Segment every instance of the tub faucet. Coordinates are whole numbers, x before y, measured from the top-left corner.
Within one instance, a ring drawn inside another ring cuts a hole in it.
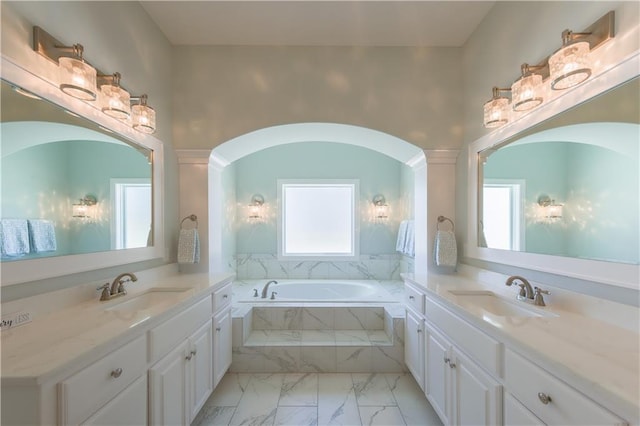
[[[533,289],[531,285],[524,277],[518,276],[510,276],[505,283],[505,285],[510,286],[517,280],[521,282],[520,287],[520,291],[517,297],[519,300],[534,299],[534,293]]]
[[[262,291],[261,298],[263,298],[263,299],[267,298],[268,290],[269,286],[272,284],[277,284],[277,281],[273,280],[270,280],[272,281],[267,282]]]

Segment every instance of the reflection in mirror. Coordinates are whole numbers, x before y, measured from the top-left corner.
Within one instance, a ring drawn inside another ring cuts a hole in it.
[[[478,245],[482,247],[594,260],[633,264],[640,263],[639,197],[640,141],[639,78],[628,82],[557,116],[499,145],[482,151],[479,155],[479,180],[482,184],[478,194]]]
[[[153,245],[152,218],[152,154],[150,150],[130,143],[84,119],[67,113],[61,108],[45,100],[24,96],[3,80],[1,90],[2,109],[1,138],[1,201],[0,242],[3,262],[55,256],[61,256],[149,246]]]

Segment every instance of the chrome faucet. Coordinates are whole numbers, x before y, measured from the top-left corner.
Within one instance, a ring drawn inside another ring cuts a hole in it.
[[[272,284],[277,284],[277,281],[273,280],[270,280],[272,281],[267,282],[262,291],[261,298],[263,298],[263,299],[267,298],[268,290],[269,286]]]
[[[519,285],[520,289],[519,293],[517,297],[520,300],[534,299],[534,293],[533,289],[531,285],[524,277],[520,276],[514,276],[509,277],[505,283],[505,285],[510,286],[517,280],[521,282]]]
[[[138,280],[135,274],[126,272],[117,276],[112,283],[113,284],[106,283],[98,288],[97,290],[101,291],[100,301],[104,301],[109,300],[116,297],[123,296],[127,294],[124,283],[129,282],[134,282]],[[123,278],[128,277],[127,280]]]

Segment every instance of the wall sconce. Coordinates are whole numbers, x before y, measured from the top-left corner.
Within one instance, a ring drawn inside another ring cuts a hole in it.
[[[125,121],[133,114],[132,127],[143,133],[150,134],[154,133],[156,128],[156,120],[155,111],[147,105],[147,94],[137,97],[131,97],[128,91],[121,87],[120,83],[121,75],[117,72],[111,75],[105,74],[88,64],[83,57],[84,49],[82,45],[65,46],[41,28],[34,25],[33,30],[33,50],[55,63],[59,65],[59,89],[69,95],[85,101],[93,101],[98,99],[98,107],[103,113],[120,120]],[[131,101],[138,102],[132,105]]]
[[[615,15],[614,11],[610,11],[587,28],[582,32],[574,32],[568,29],[562,32],[562,47],[537,65],[532,66],[525,63],[521,67],[521,77],[511,85],[513,111],[521,112],[530,110],[542,104],[544,100],[542,95],[544,80],[550,80],[551,90],[563,90],[576,86],[589,78],[592,72],[589,53],[614,36]],[[509,102],[507,98],[500,97],[499,93],[509,89],[500,89],[493,87],[493,99],[484,104],[484,127],[489,128],[499,127],[510,121],[505,111]]]
[[[563,216],[563,204],[556,204],[555,200],[552,200],[547,194],[543,194],[538,197],[537,202],[541,209],[539,218],[543,221],[549,222],[553,222],[561,220]]]
[[[120,120],[125,120],[129,118],[131,109],[130,100],[130,93],[120,87],[121,74],[117,72],[109,76],[100,76],[100,80],[104,83],[100,86],[100,90],[98,98],[99,104],[103,113]]]
[[[254,194],[251,199],[249,206],[249,219],[255,219],[253,220],[259,219],[263,217],[263,210],[264,200],[263,196],[258,194]]]
[[[87,218],[92,216],[92,207],[97,204],[97,200],[95,196],[87,195],[83,198],[79,199],[79,202],[72,205],[72,216],[75,218]]]
[[[378,219],[388,219],[388,205],[384,196],[380,194],[378,194],[373,197],[372,202],[374,206],[375,216]]]
[[[484,104],[484,126],[487,128],[499,127],[505,124],[509,121],[509,98],[500,95],[501,92],[509,91],[512,89],[502,89],[497,87],[493,87],[492,92],[492,99]]]

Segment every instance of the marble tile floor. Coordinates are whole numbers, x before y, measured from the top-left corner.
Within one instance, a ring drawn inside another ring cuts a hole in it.
[[[223,425],[317,426],[330,425],[356,426],[361,425],[393,426],[410,425],[441,425],[439,418],[410,374],[398,373],[296,373],[261,374],[227,373],[190,426]]]

